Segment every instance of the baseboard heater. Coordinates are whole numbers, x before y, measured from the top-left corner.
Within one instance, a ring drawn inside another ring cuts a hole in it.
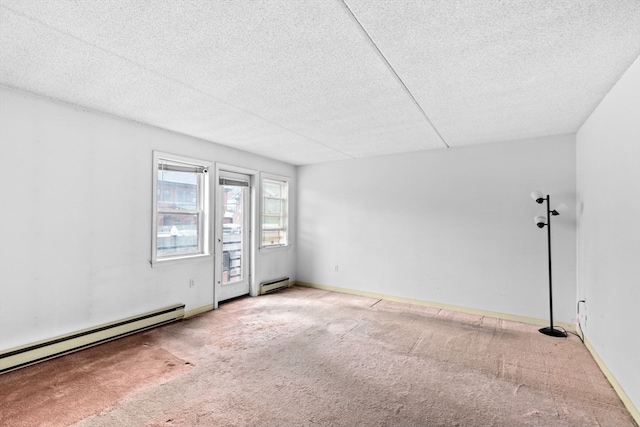
[[[260,286],[260,295],[275,291],[281,289],[291,286],[291,284],[288,277],[282,278],[261,283]]]
[[[145,330],[169,323],[184,318],[185,304],[177,304],[172,306],[128,318],[65,335],[0,352],[0,374],[89,347],[121,337]]]

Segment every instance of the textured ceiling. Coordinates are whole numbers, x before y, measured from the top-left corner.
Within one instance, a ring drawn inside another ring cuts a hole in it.
[[[74,1],[0,0],[0,84],[292,163],[303,164],[575,132],[640,52],[640,0],[439,1],[377,0],[236,1],[130,0]]]

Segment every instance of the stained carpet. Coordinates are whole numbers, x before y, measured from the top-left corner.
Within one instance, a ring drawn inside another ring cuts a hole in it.
[[[218,310],[0,376],[0,425],[15,426],[342,426],[632,426],[636,425],[578,337],[554,338],[540,334],[535,326],[437,309],[299,287],[255,298],[243,298],[223,305]]]

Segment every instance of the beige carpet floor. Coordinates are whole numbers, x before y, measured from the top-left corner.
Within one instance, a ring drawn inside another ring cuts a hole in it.
[[[632,426],[636,425],[578,337],[554,338],[540,334],[535,326],[436,309],[300,287],[295,287],[265,296],[235,300],[205,314],[5,374],[0,376],[0,425],[5,426],[477,426]]]

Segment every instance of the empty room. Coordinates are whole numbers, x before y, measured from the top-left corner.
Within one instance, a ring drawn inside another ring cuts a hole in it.
[[[0,0],[0,426],[636,426],[640,425],[640,4],[637,0],[448,1],[440,0],[103,0]]]

